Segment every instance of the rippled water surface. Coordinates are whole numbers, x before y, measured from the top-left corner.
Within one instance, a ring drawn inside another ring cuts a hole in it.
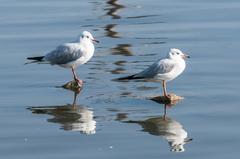
[[[239,85],[240,77],[239,72],[240,10],[240,2],[236,0],[213,0],[209,1],[173,0],[120,0],[89,0],[83,1],[72,0],[66,1],[60,0],[42,1],[24,0],[0,0],[0,46],[1,50],[0,57],[0,89],[0,157],[6,159],[47,159],[75,159],[137,158],[141,159],[178,158],[188,158],[235,159],[239,157],[240,129]],[[54,66],[33,64],[29,65],[24,65],[26,57],[45,54],[53,49],[59,44],[74,40],[84,30],[90,30],[101,43],[96,45],[95,55],[88,64],[79,67],[77,71],[79,75],[85,82],[83,90],[78,94],[58,87],[72,79],[71,71]],[[168,91],[182,96],[186,98],[173,106],[160,104],[149,99],[162,94],[161,83],[153,81],[141,81],[119,82],[113,79],[134,73],[143,69],[167,53],[170,48],[179,48],[190,55],[185,72],[178,78],[168,83]]]

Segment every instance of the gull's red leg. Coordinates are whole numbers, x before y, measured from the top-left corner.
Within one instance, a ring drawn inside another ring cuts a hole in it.
[[[169,98],[168,93],[167,95],[166,85],[166,81],[164,79],[162,82],[163,91],[163,95],[167,98]]]
[[[80,85],[84,84],[83,83],[83,81],[77,77],[77,76],[73,67],[71,68],[74,78],[74,80]]]

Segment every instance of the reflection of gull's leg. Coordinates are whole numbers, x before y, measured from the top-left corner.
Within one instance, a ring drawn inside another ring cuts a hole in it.
[[[80,85],[84,84],[83,83],[83,81],[79,79],[78,78],[76,75],[76,74],[73,67],[71,67],[74,78],[75,81]]]
[[[166,120],[167,109],[167,105],[165,103],[164,108],[164,120]]]
[[[72,105],[75,110],[77,106],[76,104],[76,101],[78,93],[74,92],[74,97],[73,104]]]

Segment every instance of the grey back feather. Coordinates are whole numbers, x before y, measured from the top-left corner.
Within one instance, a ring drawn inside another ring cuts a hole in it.
[[[169,72],[172,71],[175,65],[174,66],[174,62],[171,61],[173,60],[166,59],[162,59],[158,61],[149,66],[148,68],[139,73],[134,76],[136,77],[149,78],[153,78],[157,75],[160,74],[164,74]]]
[[[49,53],[45,56],[44,60],[48,61],[52,64],[65,64],[76,60],[82,56],[82,48],[77,47],[74,45],[78,45],[75,43],[66,43],[66,44],[58,46],[56,49]]]

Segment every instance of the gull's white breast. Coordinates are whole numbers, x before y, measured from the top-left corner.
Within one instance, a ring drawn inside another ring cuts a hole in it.
[[[162,80],[169,81],[173,80],[174,79],[181,74],[184,70],[186,66],[186,64],[184,60],[182,59],[178,59],[180,60],[175,60],[175,63],[173,69],[169,72],[162,74],[157,74],[155,78]]]
[[[77,60],[69,62],[65,64],[61,64],[60,66],[67,68],[71,68],[71,67],[75,68],[80,65],[84,64],[90,60],[94,54],[94,45],[91,43],[81,43],[81,45],[79,44],[80,45],[75,45],[73,49],[77,50],[75,51],[80,51],[82,52],[82,56],[77,59]]]

